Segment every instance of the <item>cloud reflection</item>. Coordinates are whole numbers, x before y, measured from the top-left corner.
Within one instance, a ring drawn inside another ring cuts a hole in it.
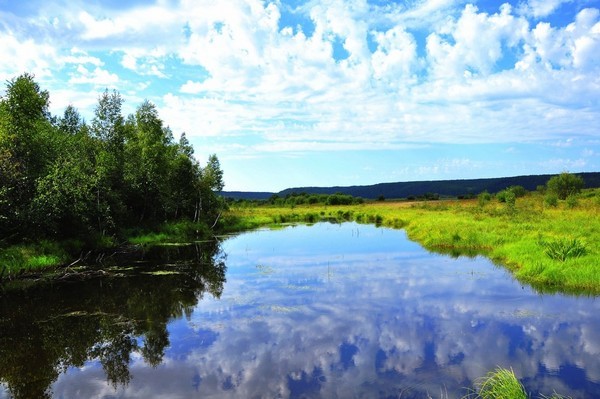
[[[427,253],[418,246],[405,240],[403,232],[353,224],[321,225],[239,235],[223,243],[228,269],[227,282],[220,300],[208,298],[198,303],[189,321],[178,321],[170,326],[171,347],[167,349],[162,364],[153,369],[140,358],[132,360],[130,384],[113,391],[96,366],[71,372],[60,377],[52,389],[57,397],[73,397],[84,391],[87,397],[218,397],[222,398],[285,397],[435,397],[460,397],[466,393],[463,388],[497,366],[511,367],[530,391],[550,394],[554,391],[575,397],[600,396],[600,303],[592,298],[576,298],[559,295],[539,295],[515,282],[506,272],[483,259],[451,258]],[[256,265],[268,265],[271,273],[260,273]]]

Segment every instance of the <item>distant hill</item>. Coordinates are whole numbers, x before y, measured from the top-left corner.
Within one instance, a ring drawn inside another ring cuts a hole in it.
[[[267,199],[276,193],[280,198],[292,193],[325,194],[341,193],[368,199],[375,199],[382,196],[388,199],[414,197],[420,196],[430,193],[436,193],[442,196],[455,197],[469,195],[475,195],[486,190],[491,193],[496,193],[510,186],[519,185],[532,192],[540,185],[545,185],[548,180],[557,174],[548,174],[546,175],[531,175],[510,177],[475,179],[453,180],[419,181],[411,182],[381,183],[372,185],[358,186],[312,187],[299,187],[286,189],[278,193],[260,192],[222,192],[223,196],[238,199]],[[575,173],[583,178],[587,188],[600,187],[600,172],[589,172],[585,173]]]

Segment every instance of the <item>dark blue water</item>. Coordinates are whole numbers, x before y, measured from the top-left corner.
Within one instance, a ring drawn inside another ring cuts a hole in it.
[[[49,331],[80,328],[79,323],[92,323],[89,331],[100,331],[98,338],[92,332],[88,343],[79,345],[79,361],[69,360],[68,351],[58,357],[61,368],[48,381],[47,397],[63,398],[208,398],[457,398],[466,394],[473,381],[499,366],[511,368],[532,395],[559,393],[577,398],[600,397],[600,302],[595,298],[539,294],[515,281],[505,270],[482,258],[454,258],[429,253],[406,238],[404,232],[366,225],[325,223],[246,233],[224,240],[216,254],[225,278],[211,278],[211,263],[187,284],[181,273],[155,274],[139,288],[132,282],[118,289],[129,293],[115,300],[112,308],[85,312],[96,321],[82,322],[71,307],[49,320],[36,323],[37,329],[66,317],[71,325],[59,325]],[[11,386],[7,381],[7,366],[0,366],[0,380],[4,382],[0,398],[8,397]],[[69,346],[70,340],[60,337],[60,347]],[[150,287],[160,287],[162,278],[170,280],[159,290]],[[123,276],[120,280],[131,281],[138,277]],[[103,291],[98,297],[118,295]],[[118,314],[118,318],[107,318],[106,314]]]

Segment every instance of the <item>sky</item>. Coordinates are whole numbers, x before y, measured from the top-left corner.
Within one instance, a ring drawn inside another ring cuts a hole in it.
[[[3,83],[26,72],[33,73],[37,82],[50,93],[51,113],[60,116],[72,104],[90,123],[100,95],[107,89],[117,89],[124,99],[123,112],[130,115],[146,99],[155,104],[164,123],[172,129],[176,138],[185,131],[202,165],[213,152],[219,157],[227,191],[277,191],[292,187],[365,185],[386,182],[479,178],[569,172],[600,171],[600,0],[307,0],[155,0],[0,0],[0,79]]]

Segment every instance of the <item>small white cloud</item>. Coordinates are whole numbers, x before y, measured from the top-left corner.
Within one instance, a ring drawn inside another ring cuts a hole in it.
[[[563,4],[570,3],[574,0],[529,0],[528,2],[523,4],[520,8],[519,11],[524,14],[538,19],[541,18],[546,17],[552,14]]]
[[[198,82],[194,82],[190,80],[189,79],[186,83],[181,86],[180,91],[180,92],[188,94],[196,94],[200,93],[203,89],[203,84]]]
[[[69,83],[74,84],[91,84],[95,86],[110,87],[115,87],[119,81],[119,77],[115,74],[108,71],[104,69],[97,67],[92,70],[88,70],[85,66],[79,65],[77,69],[77,73],[72,75],[70,79],[69,78]]]

